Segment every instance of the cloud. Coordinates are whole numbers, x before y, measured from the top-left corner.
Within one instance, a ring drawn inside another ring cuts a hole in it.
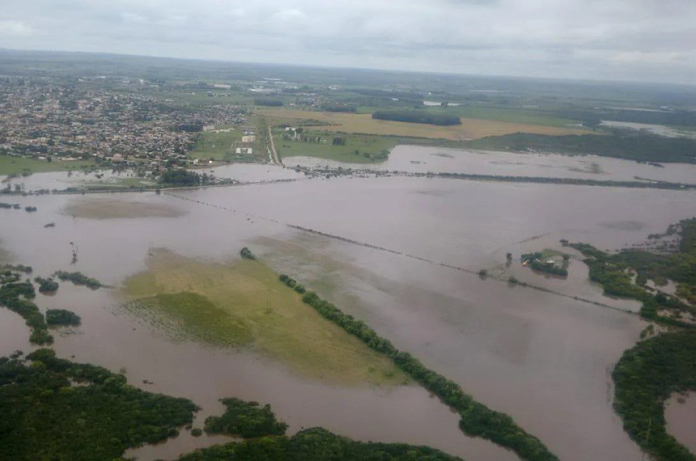
[[[32,34],[35,31],[30,27],[23,21],[9,20],[0,21],[0,35],[15,36],[27,36]]]
[[[618,79],[667,79],[677,82],[693,82],[696,75],[696,2],[671,0],[434,0],[430,2],[354,0],[261,0],[254,2],[229,0],[114,0],[105,3],[86,0],[3,0],[3,10],[13,12],[0,22],[0,46],[31,49],[53,49],[113,52],[260,62],[297,63],[338,66],[369,66],[393,69],[443,71],[476,74],[521,75],[556,77],[588,77]]]
[[[299,22],[303,21],[306,17],[305,13],[297,9],[285,9],[287,10],[282,10],[277,13],[273,15],[272,20],[274,21],[291,22]]]

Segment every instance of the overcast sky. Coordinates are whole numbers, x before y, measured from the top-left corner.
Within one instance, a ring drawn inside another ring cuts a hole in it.
[[[0,48],[84,51],[253,62],[452,72],[467,74],[657,81],[696,84],[696,0],[306,0],[0,0]]]

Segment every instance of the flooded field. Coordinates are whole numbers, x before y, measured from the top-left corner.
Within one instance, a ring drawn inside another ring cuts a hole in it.
[[[493,152],[400,145],[393,149],[387,161],[380,164],[370,165],[369,169],[424,173],[428,172],[439,173],[445,172],[487,175],[549,177],[625,181],[646,180],[663,181],[696,184],[696,165],[674,164],[665,163],[663,167],[598,156],[572,156],[552,154]],[[308,157],[289,157],[283,160],[286,165],[292,166],[299,165],[307,167],[324,166],[363,169],[365,165],[344,163]]]
[[[223,411],[218,399],[232,396],[271,404],[278,417],[290,424],[290,432],[317,425],[356,439],[429,445],[470,460],[515,460],[515,456],[487,441],[465,437],[458,429],[458,416],[417,386],[340,385],[300,376],[280,360],[257,351],[216,348],[186,340],[175,341],[164,332],[122,308],[118,288],[130,277],[146,270],[152,248],[163,248],[206,263],[225,263],[245,245],[278,272],[288,273],[353,315],[439,373],[458,382],[464,390],[493,409],[507,413],[564,460],[641,459],[641,453],[624,432],[611,406],[611,369],[624,350],[634,345],[644,324],[635,316],[609,307],[635,311],[637,304],[609,299],[587,281],[585,265],[573,258],[567,280],[547,279],[520,265],[520,253],[558,247],[561,238],[613,249],[642,243],[649,233],[663,232],[668,224],[696,214],[696,193],[689,192],[403,178],[375,179],[338,179],[166,192],[111,195],[107,197],[142,210],[171,210],[166,214],[101,217],[66,213],[71,207],[105,200],[104,196],[11,197],[8,201],[38,207],[37,213],[0,209],[0,238],[13,261],[34,266],[34,275],[45,276],[57,270],[78,270],[113,287],[94,291],[63,282],[56,296],[36,296],[39,307],[72,309],[82,317],[82,327],[56,335],[55,349],[59,356],[123,371],[131,383],[147,390],[190,398],[203,408],[193,427],[200,427],[205,416]],[[19,317],[3,309],[0,313],[0,353],[28,349],[28,331]],[[193,447],[217,443],[219,438],[181,438],[133,452],[142,459],[173,458]],[[549,293],[508,284],[493,277],[482,281],[475,273],[483,267],[559,292]],[[340,237],[349,241],[303,231],[287,224]],[[507,268],[505,253],[512,252],[516,260]],[[566,296],[576,296],[608,305],[604,307]],[[73,246],[77,248],[77,262],[71,266]]]
[[[131,185],[137,190],[141,185],[151,187],[156,183],[149,181],[140,181],[133,171],[118,172],[109,170],[97,170],[88,172],[82,171],[40,173],[14,177],[0,177],[2,187],[9,185],[13,188],[20,186],[24,191],[53,190],[59,191],[74,187],[79,189],[93,187],[107,188],[116,186],[125,187]],[[211,168],[197,169],[196,172],[211,174],[218,178],[231,179],[240,182],[267,182],[300,179],[305,176],[293,170],[265,164],[231,164]]]
[[[681,130],[671,127],[655,124],[637,123],[629,122],[607,121],[602,121],[601,125],[615,128],[628,129],[638,131],[645,131],[654,134],[666,137],[683,137],[692,138],[696,137],[696,133],[685,130]]]

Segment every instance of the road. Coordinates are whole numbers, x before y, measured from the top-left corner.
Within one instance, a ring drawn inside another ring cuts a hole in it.
[[[271,155],[273,163],[277,165],[282,165],[282,163],[278,155],[275,147],[274,140],[271,129],[270,125],[268,128],[268,134],[270,142],[271,150]]]

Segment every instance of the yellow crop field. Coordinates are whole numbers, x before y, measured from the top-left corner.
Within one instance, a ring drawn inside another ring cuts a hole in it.
[[[359,114],[310,111],[283,109],[264,109],[258,111],[258,115],[263,115],[272,126],[284,123],[295,123],[309,120],[327,124],[319,126],[317,122],[316,128],[339,132],[438,139],[461,141],[481,138],[489,136],[498,136],[520,132],[546,135],[597,134],[588,130],[506,122],[489,120],[462,118],[462,125],[452,126],[440,126],[380,120],[374,120],[370,114]]]

